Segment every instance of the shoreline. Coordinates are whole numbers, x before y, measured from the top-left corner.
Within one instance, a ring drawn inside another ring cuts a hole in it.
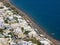
[[[60,41],[56,40],[50,36],[46,31],[43,30],[41,27],[39,27],[39,25],[36,24],[33,19],[31,19],[31,17],[29,17],[29,16],[21,10],[17,8],[13,4],[11,4],[9,0],[5,0],[5,3],[6,1],[11,5],[11,7],[15,8],[19,12],[19,14],[21,13],[21,14],[23,14],[21,15],[25,20],[29,20],[29,22],[31,27],[38,29],[38,33],[37,34],[40,34],[41,33],[41,34],[45,34],[46,38],[49,39],[51,42],[54,43],[54,45],[58,45],[58,43],[60,43]],[[57,43],[55,44],[55,43]],[[22,15],[23,15],[23,16]],[[32,25],[33,24],[33,25]]]

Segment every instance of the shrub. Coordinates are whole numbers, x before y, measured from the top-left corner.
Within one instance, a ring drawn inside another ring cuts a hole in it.
[[[38,45],[42,45],[41,44],[38,39],[37,41],[36,38],[29,38],[31,39],[26,39],[26,41],[32,41],[32,43],[34,43]]]
[[[31,31],[25,31],[24,34],[26,34],[26,35]]]
[[[5,7],[0,7],[0,9],[3,9]]]

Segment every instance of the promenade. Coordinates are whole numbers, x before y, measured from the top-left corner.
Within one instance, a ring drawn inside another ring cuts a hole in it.
[[[37,32],[39,36],[40,34],[44,34],[47,39],[49,39],[54,45],[60,45],[59,43],[60,43],[60,41],[54,39],[50,36],[34,22],[34,20],[29,17],[27,14],[22,11],[18,9],[13,4],[11,4],[9,0],[4,0],[4,2],[8,2],[10,4],[10,7],[12,7],[15,8],[17,10],[17,12],[19,12],[19,14],[23,14],[21,15],[30,25],[30,26],[37,29]],[[27,21],[27,20],[29,20]],[[28,21],[29,21],[29,22]]]

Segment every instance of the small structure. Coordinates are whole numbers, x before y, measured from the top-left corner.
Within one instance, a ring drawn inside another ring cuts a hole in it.
[[[15,29],[20,26],[19,23],[13,23],[15,24],[11,24],[11,26],[14,30]]]
[[[3,7],[3,2],[0,2],[0,7]]]
[[[13,15],[13,13],[11,11],[7,10],[6,9],[6,14],[9,15]]]
[[[4,35],[0,34],[0,38],[4,38]]]
[[[12,32],[15,32],[13,33],[19,37],[17,38],[22,38],[26,37],[23,33],[21,29],[18,27]]]
[[[23,41],[18,41],[17,45],[37,45],[35,44],[30,41],[31,42]]]
[[[0,17],[0,28],[2,28],[3,30],[4,26],[4,22],[3,17]]]
[[[33,37],[31,36],[36,37],[38,36],[36,32],[35,31],[31,31],[33,32],[28,33],[29,37]]]
[[[46,45],[50,45],[50,42],[43,40],[39,42],[43,43],[42,44]]]
[[[0,45],[9,45],[8,41],[7,40],[9,39],[5,38],[0,38]]]

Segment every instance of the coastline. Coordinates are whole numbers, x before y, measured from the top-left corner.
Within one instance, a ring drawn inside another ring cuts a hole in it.
[[[4,0],[7,1],[11,6],[11,7],[15,8],[19,13],[20,14],[21,13],[22,14],[21,17],[23,14],[23,17],[26,21],[28,18],[29,22],[27,22],[31,24],[29,25],[34,28],[38,29],[38,34],[41,34],[39,33],[44,34],[45,34],[45,37],[50,40],[50,41],[54,43],[54,45],[59,45],[57,44],[59,43],[60,43],[59,41],[54,39],[50,36],[49,37],[48,33],[41,28],[35,23],[33,19],[30,18],[32,17],[30,17],[25,13],[21,10],[17,9],[13,4],[11,4],[9,0]],[[56,43],[56,44],[55,44],[55,43]]]

